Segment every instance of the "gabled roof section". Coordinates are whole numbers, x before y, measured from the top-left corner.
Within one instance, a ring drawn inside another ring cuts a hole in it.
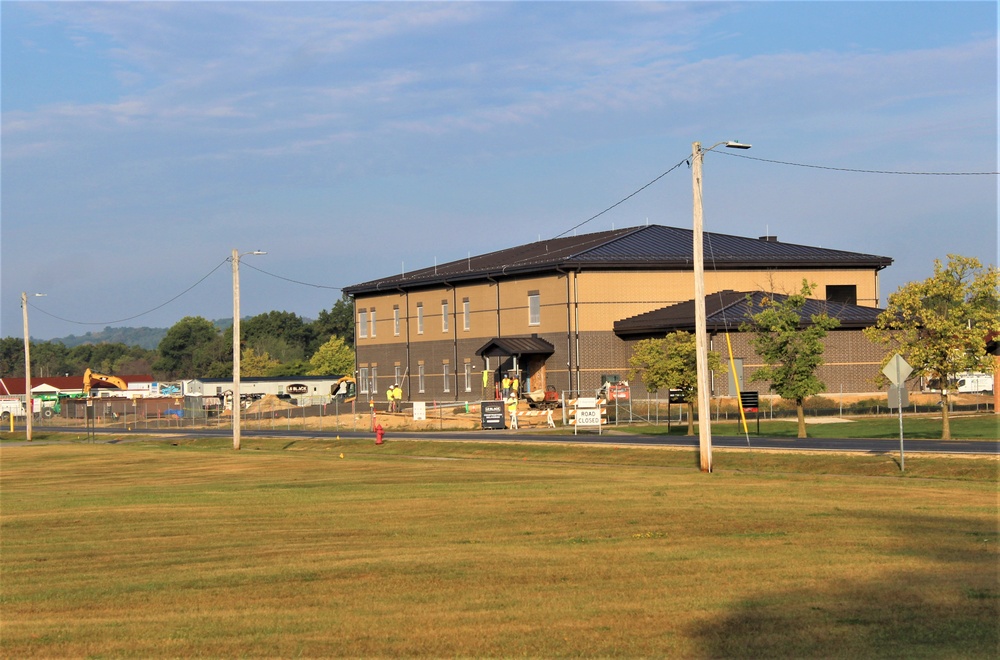
[[[779,301],[787,299],[786,295],[761,292],[739,292],[728,290],[706,296],[705,300],[707,329],[714,332],[737,331],[741,323],[746,322],[752,314],[759,312],[764,297]],[[614,322],[614,331],[620,337],[646,336],[664,334],[679,330],[692,332],[695,328],[694,300],[691,300]],[[882,309],[814,299],[807,299],[802,311],[802,317],[806,323],[811,316],[824,313],[840,321],[839,329],[858,329],[873,326]],[[748,296],[752,302],[748,303]]]
[[[353,295],[383,291],[402,290],[473,280],[549,272],[559,269],[640,269],[689,270],[693,268],[693,230],[655,225],[649,225],[540,241],[358,284],[344,288],[344,292]],[[888,257],[784,243],[771,239],[765,240],[713,233],[704,233],[706,269],[768,268],[869,268],[879,270],[893,263]]]
[[[534,337],[500,337],[492,339],[475,352],[477,356],[500,357],[530,355],[550,355],[554,353],[554,347],[549,341]]]

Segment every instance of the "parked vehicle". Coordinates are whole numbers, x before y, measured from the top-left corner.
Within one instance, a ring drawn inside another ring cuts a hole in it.
[[[4,422],[8,422],[11,417],[25,417],[25,410],[23,402],[18,397],[4,397],[0,399],[0,418]]]

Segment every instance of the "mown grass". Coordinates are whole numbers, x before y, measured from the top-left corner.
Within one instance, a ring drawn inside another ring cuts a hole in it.
[[[995,657],[999,638],[996,460],[910,457],[903,477],[888,457],[801,456],[716,450],[716,473],[699,474],[687,450],[409,441],[375,447],[368,441],[250,439],[235,453],[224,440],[6,447],[0,450],[1,652],[4,657],[288,657],[371,656]]]
[[[835,423],[807,424],[807,435],[814,438],[898,439],[900,432],[898,416],[845,418],[851,421]],[[950,421],[952,439],[974,439],[997,440],[1000,436],[1000,416],[989,413],[953,417]],[[940,415],[910,415],[903,418],[903,439],[940,439],[942,431]],[[773,421],[761,419],[759,427],[761,436],[795,438],[797,434],[797,421],[793,418]],[[616,428],[629,432],[656,435],[685,435],[687,430],[686,424],[671,424],[670,428],[663,422],[657,425],[620,425]],[[744,436],[743,426],[736,420],[726,421],[712,421],[712,435],[727,436]],[[751,437],[757,434],[757,419],[748,416],[747,425]]]

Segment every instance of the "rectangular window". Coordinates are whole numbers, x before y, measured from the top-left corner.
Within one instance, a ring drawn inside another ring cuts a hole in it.
[[[468,298],[464,298],[463,301],[463,327],[464,331],[469,331],[471,327],[470,310],[470,302]]]
[[[540,294],[536,291],[532,292],[529,292],[528,298],[529,308],[529,325],[540,325]]]
[[[378,393],[377,376],[377,366],[373,365],[371,368],[371,393]]]
[[[471,363],[464,363],[464,392],[472,392],[472,367]]]
[[[360,338],[367,338],[368,334],[368,323],[367,310],[363,309],[358,312],[358,334]]]
[[[394,369],[394,384],[398,385],[402,385],[401,367],[397,366]]]
[[[449,328],[449,307],[448,303],[445,299],[442,303],[442,332],[448,332]]]
[[[423,334],[424,330],[424,320],[423,307],[422,303],[417,303],[417,330],[418,334]]]
[[[376,335],[376,311],[373,307],[369,312],[370,326],[370,336],[374,338]]]
[[[443,392],[450,392],[450,364],[447,363],[443,363]]]
[[[400,316],[399,309],[398,305],[393,307],[393,322],[394,336],[399,336],[400,332]]]
[[[421,394],[425,392],[425,366],[421,363],[418,367],[418,390]]]
[[[367,394],[369,391],[368,379],[369,375],[368,369],[367,367],[359,368],[359,376],[358,381],[359,389],[361,394]]]
[[[853,305],[857,305],[857,289],[856,285],[826,285],[826,300],[829,302],[835,302]]]

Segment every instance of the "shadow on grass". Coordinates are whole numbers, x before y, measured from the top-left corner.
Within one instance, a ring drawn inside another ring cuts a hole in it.
[[[795,591],[765,594],[735,603],[731,612],[719,619],[704,624],[691,632],[704,645],[706,656],[719,658],[830,657],[995,657],[1000,641],[997,622],[1000,611],[996,586],[956,584],[942,591],[940,582],[925,575],[909,574],[863,584],[848,583],[828,592]]]
[[[997,563],[997,530],[973,521],[921,515],[913,512],[889,520],[877,515],[871,522],[872,528],[894,526],[903,529],[904,538],[924,539],[925,543],[902,544],[878,549],[882,554],[910,556],[933,562],[935,568],[881,576],[874,566],[872,581],[845,580],[831,583],[828,588],[817,590],[798,589],[758,594],[733,603],[728,614],[700,624],[691,631],[709,657],[744,658],[793,657],[802,658],[857,657],[933,657],[996,658],[1000,642],[1000,570]],[[927,538],[936,538],[940,541],[926,545]]]

